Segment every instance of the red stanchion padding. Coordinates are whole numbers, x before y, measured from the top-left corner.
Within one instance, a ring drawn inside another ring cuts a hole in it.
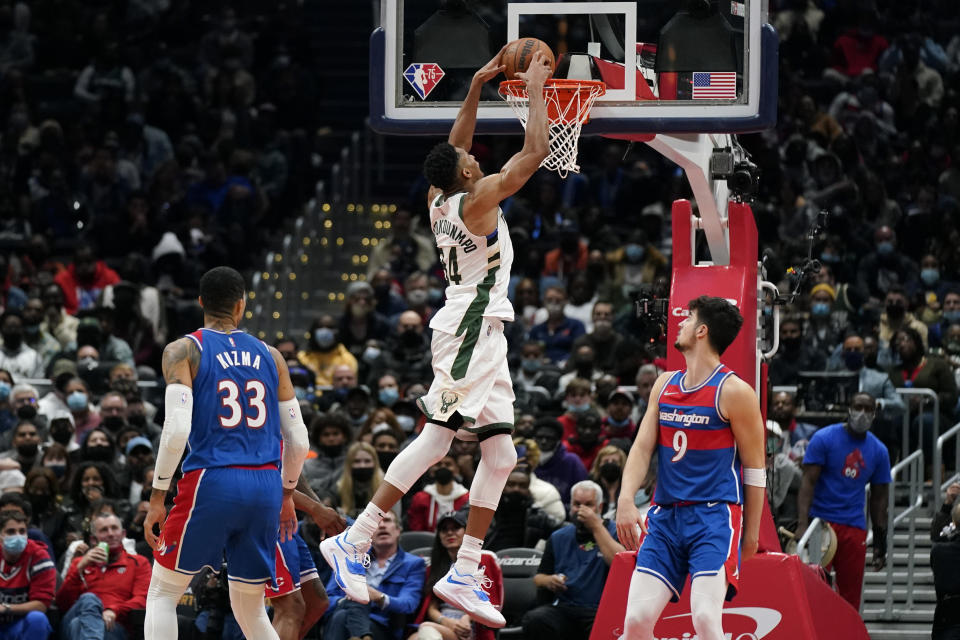
[[[740,590],[736,597],[724,606],[723,627],[727,640],[868,640],[869,636],[859,614],[823,581],[815,570],[803,564],[798,557],[779,553],[761,553],[745,562],[741,567]],[[589,640],[616,640],[622,636],[627,594],[635,566],[636,552],[624,552],[617,555],[610,570],[591,635]],[[696,637],[690,613],[689,596],[689,578],[680,601],[668,604],[655,628],[655,640],[686,640]]]

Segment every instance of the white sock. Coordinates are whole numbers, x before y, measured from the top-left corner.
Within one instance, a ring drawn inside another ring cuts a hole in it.
[[[484,540],[468,535],[464,535],[462,543],[457,555],[457,559],[455,565],[458,572],[464,575],[477,573],[481,556],[481,548]]]
[[[367,505],[365,509],[357,518],[354,523],[347,532],[346,539],[347,542],[355,545],[369,543],[373,535],[385,514],[372,502]]]
[[[166,569],[157,563],[153,568],[146,601],[146,612],[144,624],[144,640],[177,640],[178,634],[176,609],[182,595],[189,584],[192,576],[182,574]]]
[[[258,640],[279,640],[279,637],[271,624],[264,605],[264,587],[263,583],[256,585],[241,583],[231,580],[228,587],[232,611],[245,637]]]

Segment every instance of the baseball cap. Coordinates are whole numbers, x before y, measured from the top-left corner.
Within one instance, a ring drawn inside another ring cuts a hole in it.
[[[24,489],[26,478],[21,471],[14,469],[0,472],[0,493],[9,489],[16,488]]]
[[[607,400],[607,405],[611,402],[617,397],[621,397],[627,400],[631,404],[635,404],[635,399],[633,393],[628,389],[624,387],[617,387],[608,395]]]
[[[464,514],[458,511],[449,511],[440,515],[437,521],[437,527],[438,531],[447,521],[453,521],[462,527],[466,527],[466,518]]]
[[[128,441],[125,448],[125,455],[129,455],[133,449],[139,446],[145,446],[153,453],[153,445],[148,438],[141,436],[136,436]]]
[[[357,293],[365,293],[371,296],[375,295],[373,288],[367,281],[356,281],[349,285],[346,291],[346,296],[349,297]]]

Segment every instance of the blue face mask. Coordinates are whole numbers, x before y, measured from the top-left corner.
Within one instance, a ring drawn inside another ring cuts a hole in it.
[[[12,387],[8,382],[4,381],[0,381],[0,402],[5,401],[9,398]]]
[[[362,359],[369,364],[372,364],[381,354],[381,350],[372,346],[368,346],[364,351],[362,355]]]
[[[944,319],[951,324],[956,324],[960,323],[960,310],[947,310],[949,311],[944,311],[943,315]]]
[[[66,403],[70,410],[75,411],[80,411],[88,407],[88,402],[87,395],[80,391],[74,391],[67,396]]]
[[[627,426],[630,421],[629,416],[622,420],[618,421],[608,416],[607,419],[607,424],[612,427],[618,428],[622,428]]]
[[[920,276],[922,281],[928,286],[932,286],[939,281],[940,273],[938,269],[930,268],[926,268],[921,270]]]
[[[399,393],[397,387],[384,387],[378,391],[378,398],[381,404],[388,407],[393,406],[399,397]]]
[[[820,258],[821,262],[825,263],[830,264],[838,263],[840,259],[838,255],[830,253],[821,253]]]
[[[302,400],[306,398],[308,394],[308,390],[306,388],[295,386],[294,388],[296,400]]]
[[[331,348],[335,342],[335,335],[333,330],[329,328],[319,328],[314,331],[314,340],[320,348],[325,350]]]
[[[635,244],[628,244],[625,248],[625,256],[627,261],[633,264],[639,263],[645,257],[645,247]]]
[[[818,302],[811,305],[811,311],[812,315],[820,317],[826,316],[830,314],[830,304],[822,302]]]
[[[397,415],[396,418],[398,425],[406,434],[412,432],[416,424],[415,420],[412,416],[404,415]]]
[[[440,288],[435,287],[431,287],[428,292],[428,299],[431,304],[438,307],[443,300],[444,290]]]
[[[521,365],[523,370],[528,373],[534,373],[540,370],[541,364],[538,359],[523,359]]]
[[[888,241],[884,241],[877,244],[877,251],[879,255],[886,256],[891,255],[894,251],[894,246],[892,242]]]
[[[589,402],[579,404],[567,403],[567,408],[569,412],[574,413],[581,413],[588,410],[591,406]]]
[[[11,535],[3,538],[3,550],[14,555],[22,553],[27,545],[27,535]]]

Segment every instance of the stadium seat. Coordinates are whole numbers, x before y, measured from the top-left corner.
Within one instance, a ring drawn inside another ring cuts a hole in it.
[[[501,613],[506,617],[506,626],[500,630],[500,637],[522,637],[523,631],[520,622],[524,614],[538,604],[538,593],[533,581],[541,560],[542,552],[532,548],[509,548],[497,552],[503,575],[504,601]]]
[[[425,546],[410,550],[409,553],[420,557],[424,559],[428,567],[430,566],[432,550],[432,546]]]
[[[436,533],[425,531],[403,531],[399,538],[399,544],[400,548],[407,552],[424,547],[432,547]]]

